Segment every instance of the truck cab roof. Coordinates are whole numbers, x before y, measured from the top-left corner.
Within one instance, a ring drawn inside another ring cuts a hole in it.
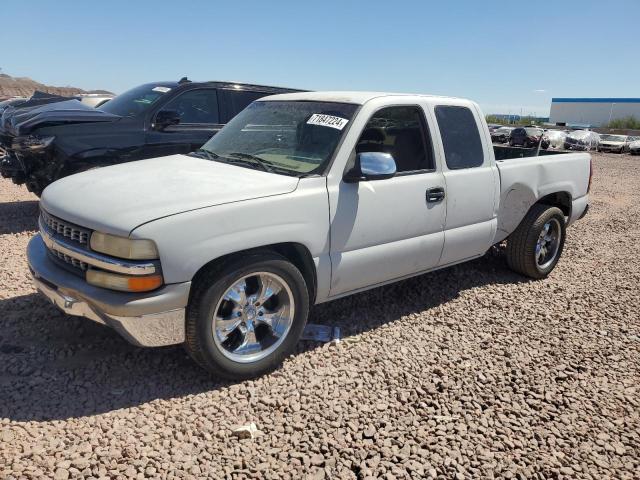
[[[400,97],[405,98],[412,97],[419,98],[442,99],[463,101],[465,100],[453,97],[419,94],[411,94],[380,92],[356,91],[327,91],[323,92],[301,92],[280,94],[261,99],[261,101],[315,101],[358,104],[361,105],[375,98],[388,97]]]
[[[262,92],[271,92],[275,94],[286,92],[305,92],[304,90],[273,86],[253,84],[239,82],[223,81],[195,81],[188,80],[184,81],[169,81],[151,82],[146,85],[166,87],[173,89],[182,88],[192,88],[205,86],[217,88],[241,90],[258,90]]]

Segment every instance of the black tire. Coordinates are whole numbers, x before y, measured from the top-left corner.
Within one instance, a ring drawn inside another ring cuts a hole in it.
[[[28,191],[34,194],[39,198],[41,197],[44,190],[49,184],[43,181],[32,179],[30,179],[25,182]]]
[[[196,282],[187,310],[185,348],[192,358],[205,369],[217,376],[232,380],[239,380],[255,377],[276,369],[292,351],[302,335],[307,320],[309,309],[309,293],[303,276],[299,270],[284,257],[271,253],[261,253],[236,258],[216,269],[212,269],[201,276]],[[223,347],[216,344],[214,338],[213,315],[221,296],[238,279],[253,272],[267,272],[275,274],[284,280],[292,292],[295,304],[293,321],[289,330],[281,344],[266,357],[250,363],[241,363],[228,358],[222,351]]]
[[[520,224],[507,240],[506,256],[509,267],[516,272],[535,279],[541,279],[547,277],[555,267],[561,256],[565,242],[566,232],[564,213],[559,208],[541,204],[536,204],[530,210]],[[559,225],[560,237],[555,255],[552,261],[548,264],[539,265],[536,259],[536,246],[544,226],[553,219],[557,220]]]

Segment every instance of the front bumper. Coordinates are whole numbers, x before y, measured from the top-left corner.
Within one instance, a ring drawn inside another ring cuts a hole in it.
[[[127,293],[113,291],[90,285],[81,278],[66,271],[57,265],[48,257],[42,237],[38,233],[29,243],[27,250],[28,262],[36,288],[65,313],[84,317],[112,328],[134,345],[150,347],[170,345],[183,343],[185,339],[185,309],[189,299],[190,282],[168,285],[158,290],[144,293]]]

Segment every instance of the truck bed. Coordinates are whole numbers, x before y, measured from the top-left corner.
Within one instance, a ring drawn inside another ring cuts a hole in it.
[[[548,150],[540,149],[539,153],[536,147],[532,148],[514,147],[503,145],[494,145],[493,146],[496,161],[507,160],[511,159],[541,156],[545,156],[562,154],[564,153],[553,150]]]
[[[570,206],[587,195],[591,165],[591,155],[585,152],[569,153],[540,150],[540,156],[535,156],[536,148],[529,149],[510,147],[493,147],[496,154],[496,163],[500,176],[500,196],[496,242],[503,240],[514,230],[532,205],[547,195],[563,195]],[[519,158],[519,161],[507,161]],[[569,221],[574,220],[569,214]]]

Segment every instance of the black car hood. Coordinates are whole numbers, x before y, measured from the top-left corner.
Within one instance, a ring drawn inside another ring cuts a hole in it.
[[[45,126],[94,122],[114,122],[122,117],[110,114],[83,104],[79,100],[62,97],[52,97],[44,98],[32,99],[15,107],[6,109],[2,116],[2,122],[0,126],[0,131],[4,130],[4,133],[16,136],[29,134],[36,129]]]

